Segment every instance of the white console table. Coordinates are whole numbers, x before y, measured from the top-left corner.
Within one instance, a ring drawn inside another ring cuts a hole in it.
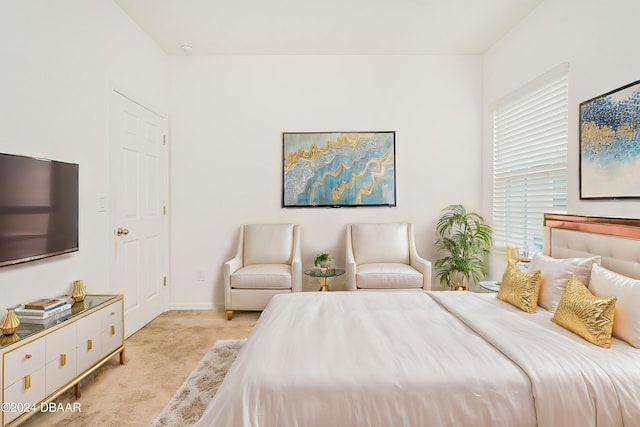
[[[72,306],[71,313],[54,325],[46,326],[22,323],[15,335],[7,336],[0,336],[0,351],[2,355],[2,427],[20,423],[46,402],[50,401],[66,390],[75,385],[76,398],[80,396],[80,381],[117,353],[120,357],[120,364],[124,364],[124,340],[123,295],[87,295],[83,301]]]

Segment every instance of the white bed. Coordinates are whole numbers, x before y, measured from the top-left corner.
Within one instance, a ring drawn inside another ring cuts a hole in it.
[[[535,314],[528,314],[490,294],[466,292],[362,292],[335,292],[331,293],[300,293],[275,296],[263,313],[216,395],[205,411],[198,425],[217,426],[426,426],[634,426],[640,421],[640,350],[615,337],[609,350],[596,346],[551,321],[552,313],[539,307]],[[608,236],[594,246],[590,238],[603,236],[581,231],[569,238],[566,233],[575,233],[564,226],[549,230],[547,250],[552,256],[566,250],[562,257],[601,255],[603,267],[618,266],[628,275],[639,272],[640,241],[634,238]],[[622,254],[615,253],[621,245],[629,245]]]

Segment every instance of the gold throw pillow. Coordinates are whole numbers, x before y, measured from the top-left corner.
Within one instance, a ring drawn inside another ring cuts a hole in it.
[[[531,272],[525,272],[519,269],[515,264],[515,260],[510,260],[505,271],[497,296],[498,298],[515,306],[528,313],[535,313],[541,284],[541,272],[538,270]]]
[[[603,297],[595,297],[576,275],[572,275],[568,282],[552,320],[556,323],[568,330],[603,348],[610,348],[616,301],[616,296]]]
[[[512,262],[510,261],[517,262],[519,261],[519,248],[515,247],[507,247],[506,252],[506,257],[507,263]]]

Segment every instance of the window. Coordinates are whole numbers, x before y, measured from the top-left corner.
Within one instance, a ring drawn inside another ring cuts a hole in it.
[[[493,222],[494,246],[501,248],[512,246],[538,251],[542,249],[543,239],[543,218],[545,212],[565,212],[567,204],[568,86],[568,67],[564,64],[560,70],[556,69],[496,105],[493,112]]]

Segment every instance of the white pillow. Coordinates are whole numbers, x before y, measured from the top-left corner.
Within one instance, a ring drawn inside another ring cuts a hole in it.
[[[566,285],[572,274],[574,274],[579,278],[581,282],[588,286],[591,273],[592,264],[596,263],[599,264],[601,260],[601,256],[596,256],[588,258],[576,258],[556,259],[539,253],[533,254],[533,256],[528,268],[529,271],[541,270],[541,285],[540,294],[538,300],[538,305],[554,313],[566,286]]]
[[[594,264],[592,268],[591,279],[589,288],[592,293],[597,296],[616,296],[617,300],[614,317],[613,330],[613,336],[627,342],[636,348],[640,348],[640,280],[636,280],[612,271],[606,269],[598,265]]]

